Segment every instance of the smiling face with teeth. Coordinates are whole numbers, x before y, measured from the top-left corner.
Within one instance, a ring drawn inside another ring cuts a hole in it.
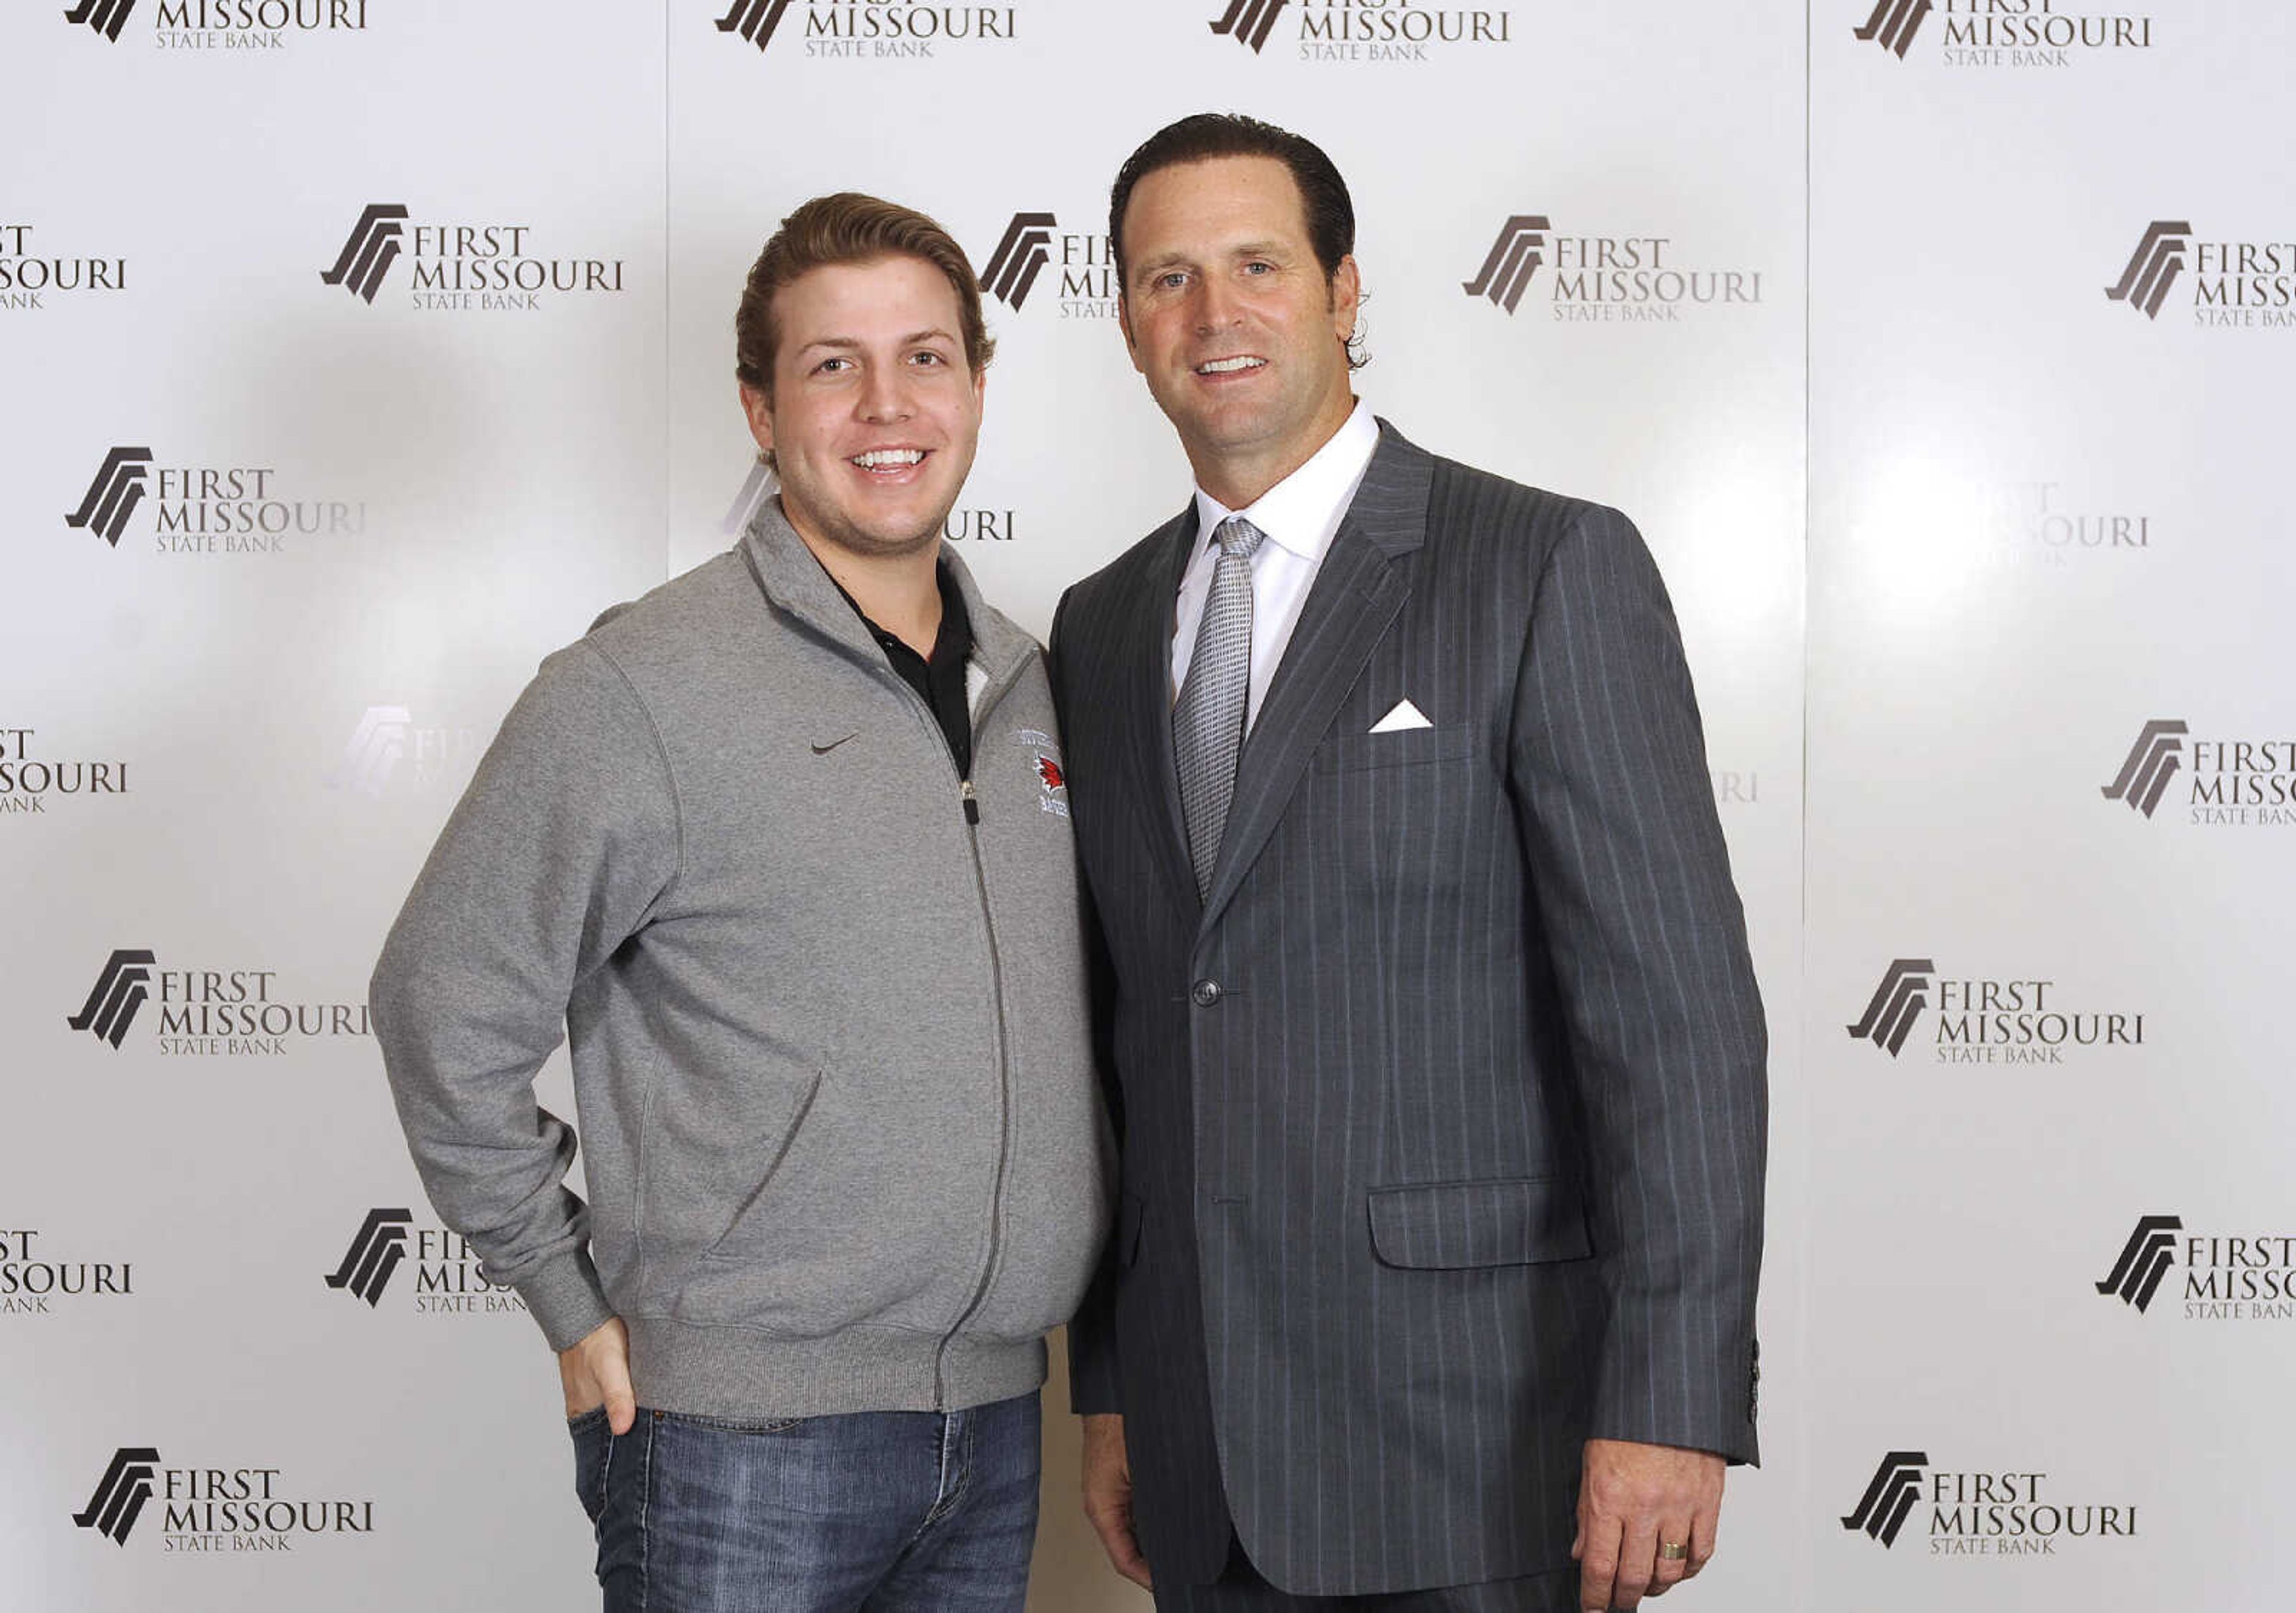
[[[1140,178],[1125,206],[1122,326],[1134,363],[1181,438],[1200,486],[1231,509],[1244,507],[1304,463],[1343,424],[1354,405],[1345,343],[1355,324],[1359,286],[1353,257],[1343,258],[1327,278],[1315,256],[1300,190],[1284,163],[1268,156],[1222,157],[1159,168]]]
[[[985,377],[967,369],[956,292],[940,269],[922,258],[899,256],[813,268],[775,292],[773,312],[779,334],[770,392],[742,386],[743,409],[759,448],[774,454],[783,512],[816,553],[825,544],[871,559],[911,554],[933,547],[974,458]]]

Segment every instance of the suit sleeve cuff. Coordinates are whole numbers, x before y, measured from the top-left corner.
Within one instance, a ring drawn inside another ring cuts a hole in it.
[[[1095,1323],[1080,1316],[1067,1328],[1071,1412],[1078,1416],[1121,1412],[1113,1331],[1103,1322]]]
[[[1749,1339],[1733,1363],[1700,1373],[1685,1365],[1654,1378],[1634,1376],[1614,1369],[1598,1389],[1589,1435],[1595,1437],[1703,1451],[1722,1456],[1732,1465],[1759,1465],[1759,1344]],[[1662,1396],[1650,1393],[1650,1382],[1700,1385],[1692,1395]]]

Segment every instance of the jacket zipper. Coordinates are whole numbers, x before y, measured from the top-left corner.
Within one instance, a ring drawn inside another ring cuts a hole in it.
[[[980,1275],[967,1306],[937,1346],[934,1361],[934,1399],[936,1409],[946,1409],[945,1356],[950,1343],[979,1310],[988,1295],[1001,1253],[1003,1193],[1010,1149],[1011,1109],[1009,1044],[1001,960],[990,905],[980,842],[978,799],[971,779],[961,780],[961,794],[968,825],[968,835],[989,956],[996,1014],[996,1061],[998,1083],[998,1143],[992,1186],[989,1246]]]
[[[933,1368],[933,1402],[935,1410],[946,1410],[945,1359],[949,1345],[985,1302],[1001,1253],[1003,1194],[1010,1150],[1011,1110],[1009,1036],[1001,960],[980,841],[980,808],[974,783],[969,776],[959,775],[958,785],[990,965],[995,1018],[995,1052],[997,1074],[998,1138],[990,1204],[989,1246],[978,1280],[966,1306],[936,1344]],[[933,741],[953,774],[957,772],[935,713],[900,675],[886,667],[882,675],[898,685],[931,731]],[[1009,682],[984,690],[980,712],[986,717],[1010,689]],[[974,753],[978,756],[978,725]]]

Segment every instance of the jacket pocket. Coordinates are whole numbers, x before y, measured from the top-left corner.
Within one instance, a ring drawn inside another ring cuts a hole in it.
[[[974,1199],[955,1193],[951,1182],[987,1181],[994,1142],[931,1129],[920,1113],[890,1111],[900,1097],[896,1078],[840,1060],[824,1072],[783,1089],[781,1125],[768,1127],[763,1112],[717,1142],[715,1160],[727,1183],[683,1265],[662,1262],[673,1319],[704,1325],[739,1325],[784,1339],[819,1339],[857,1324],[928,1330],[958,1314],[977,1281],[980,1265],[969,1253],[986,1229]],[[699,1177],[689,1177],[685,1191],[693,1195]]]
[[[711,1243],[701,1252],[704,1260],[742,1254],[745,1224],[791,1151],[822,1085],[823,1073],[818,1071],[795,1090],[792,1101],[775,1116],[766,1117],[755,1132],[737,1142],[732,1131],[718,1142],[725,1150],[715,1162],[747,1171],[741,1186],[720,1200],[733,1205],[730,1219]]]
[[[1313,752],[1313,769],[1326,772],[1441,761],[1469,756],[1474,749],[1475,732],[1470,724],[1457,724],[1423,728],[1340,735],[1327,738]]]
[[[1520,1178],[1374,1188],[1369,1193],[1370,1230],[1374,1250],[1383,1264],[1406,1268],[1455,1269],[1533,1264],[1584,1258],[1592,1252],[1585,1213],[1576,1193],[1564,1183],[1552,1178]]]

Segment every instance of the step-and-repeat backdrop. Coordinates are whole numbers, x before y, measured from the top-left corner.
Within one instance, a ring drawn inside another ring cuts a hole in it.
[[[980,462],[947,531],[996,600],[1041,633],[1061,589],[1184,504],[1186,465],[1124,356],[1104,230],[1108,182],[1141,137],[1189,110],[1247,110],[1317,138],[1357,192],[1374,407],[1439,452],[1629,511],[1667,572],[1700,684],[1714,776],[1772,1020],[1775,1172],[1763,1309],[1767,1467],[1732,1476],[1719,1562],[1685,1597],[1712,1609],[2275,1609],[2296,1407],[2292,1084],[2274,1020],[2295,948],[2296,704],[2287,670],[2289,381],[2296,373],[2296,189],[2284,110],[2296,18],[2263,2],[1480,0],[668,0],[661,8],[566,0],[45,0],[0,20],[0,873],[9,895],[0,1160],[0,1605],[29,1609],[544,1609],[594,1596],[550,1360],[533,1325],[427,1208],[403,1149],[361,999],[381,933],[496,724],[539,659],[597,614],[721,548],[766,492],[734,404],[730,323],[744,268],[779,217],[811,193],[865,188],[933,212],[975,256],[999,340]],[[1035,1608],[1094,1613],[1145,1605],[1106,1572],[1075,1511],[1073,1427],[1053,1418]]]

